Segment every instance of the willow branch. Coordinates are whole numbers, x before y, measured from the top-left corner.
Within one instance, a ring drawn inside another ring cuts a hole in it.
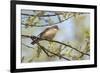
[[[58,43],[64,45],[73,49],[77,51],[82,54],[90,56],[89,54],[79,51],[78,49],[73,47],[70,45],[68,45],[64,43],[58,41],[52,40],[44,39],[34,36],[22,35],[21,36],[30,38],[33,37],[40,40],[46,40],[46,41]]]
[[[88,40],[85,47],[85,48],[87,54],[88,50],[86,50],[87,49],[89,48],[87,47],[89,44]],[[78,58],[82,58],[84,55],[83,54]]]
[[[35,15],[31,14],[21,13],[21,15],[29,16],[33,16],[42,17],[48,17],[60,15],[63,15],[63,13],[56,13],[55,11],[55,14],[49,15],[44,15],[38,16],[40,15]],[[81,13],[80,11],[80,14],[90,14],[88,13]],[[73,13],[75,13],[74,11]],[[66,11],[66,13],[67,13],[67,12]]]
[[[29,48],[34,48],[32,47],[31,47],[23,43],[21,44]]]
[[[21,13],[21,15],[29,16],[33,16],[42,17],[48,17],[60,15],[62,14],[58,14],[48,15],[41,15],[41,16],[29,14]]]
[[[59,22],[61,22],[61,18],[60,18],[59,14],[55,13],[57,15]]]
[[[38,45],[40,43],[37,43],[37,44],[43,52],[49,57],[51,57],[46,50],[41,48],[42,47]]]
[[[23,62],[25,57],[24,56],[21,58],[21,62]]]
[[[46,51],[57,56],[66,60],[70,61],[71,60],[62,56],[63,55],[56,54],[50,51],[38,43],[36,44],[41,47],[41,49]]]
[[[59,54],[56,54],[50,51],[43,46],[38,43],[36,43],[39,47],[40,45],[40,47],[49,58],[51,56],[46,52],[48,52],[57,56],[60,58],[62,58],[66,60],[70,61],[70,59],[66,58]],[[29,48],[33,48],[34,47],[29,47],[28,45],[22,44],[25,46]],[[21,61],[23,61],[24,57],[23,56]],[[30,62],[32,60],[31,58]]]
[[[42,25],[30,25],[22,23],[20,24],[25,25],[38,27],[50,26],[52,26],[48,24]],[[63,22],[75,16],[73,15],[69,17],[64,20],[58,22],[51,25],[55,25]]]

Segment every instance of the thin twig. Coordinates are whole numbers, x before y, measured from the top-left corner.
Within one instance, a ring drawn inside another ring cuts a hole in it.
[[[22,63],[24,59],[24,55],[21,59],[21,61]]]
[[[58,43],[61,44],[62,44],[75,50],[85,55],[91,56],[89,54],[85,53],[82,52],[75,48],[70,45],[68,45],[64,43],[57,41],[53,40],[43,39],[45,40]]]
[[[85,46],[86,53],[89,51],[87,50],[86,49],[88,49],[88,47],[87,47],[89,43],[88,40],[86,45],[87,46]],[[84,55],[83,54],[78,58],[82,58]]]
[[[44,47],[42,46],[38,43],[36,44],[41,47],[41,48],[44,52],[44,54],[45,52],[48,57],[52,57],[46,52],[48,52],[57,56],[66,60],[70,61],[71,60],[64,57],[61,55],[56,54],[48,50]],[[24,46],[28,47],[30,46],[26,45]],[[23,57],[21,61],[23,61],[24,57]],[[29,60],[30,63],[31,60],[33,59]],[[31,46],[30,48],[32,48]]]
[[[70,45],[68,45],[64,43],[58,41],[52,40],[44,39],[34,36],[22,35],[21,36],[30,38],[33,37],[41,40],[45,40],[50,42],[54,42],[64,45],[73,49],[77,51],[82,54],[90,56],[89,54],[79,51],[78,49],[73,47]]]
[[[61,21],[61,20],[60,16],[56,13],[55,13],[57,16],[60,23]]]
[[[48,24],[42,25],[30,25],[22,23],[20,24],[25,25],[38,27],[50,26],[52,26]],[[51,25],[53,25],[58,24],[63,22],[75,16],[73,15],[69,17],[64,20],[58,22]]]
[[[70,61],[70,59],[66,58],[61,55],[56,54],[50,51],[38,43],[37,42],[38,46],[40,46],[42,50],[46,50],[48,52],[57,56],[66,60]]]
[[[21,44],[29,48],[34,48],[32,47],[31,47],[23,43]]]
[[[21,13],[21,15],[29,16],[33,16],[42,17],[48,17],[60,15],[62,14],[58,14],[48,15],[43,15],[41,16],[30,14]]]
[[[63,15],[63,13],[59,13],[58,15],[55,11],[56,14],[48,15],[42,15],[40,16],[31,14],[21,13],[21,15],[29,16],[33,16],[42,17],[48,17],[60,15]],[[80,14],[90,14],[88,13],[81,13],[80,11]],[[74,11],[73,13],[75,13]]]
[[[47,56],[50,57],[50,56],[46,50],[41,48],[39,45],[40,49],[42,49]],[[38,43],[37,44],[38,46]]]

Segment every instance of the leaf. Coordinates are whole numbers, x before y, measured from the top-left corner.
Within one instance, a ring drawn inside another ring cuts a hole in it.
[[[88,31],[85,32],[86,38],[88,38],[89,40],[90,36],[90,32]]]
[[[54,23],[50,17],[48,17],[48,24],[51,25]]]
[[[40,46],[36,46],[38,47],[37,52],[37,57],[39,57],[42,50]]]
[[[44,54],[45,53],[49,58],[50,56],[46,50],[45,51],[45,47],[44,47],[39,44],[38,45],[39,49],[43,50]]]
[[[33,58],[28,61],[29,63],[33,61]]]
[[[28,19],[26,21],[27,27],[29,25],[30,26],[34,25],[33,22],[33,20],[34,22],[37,17],[38,16],[36,16],[32,16],[28,17]]]

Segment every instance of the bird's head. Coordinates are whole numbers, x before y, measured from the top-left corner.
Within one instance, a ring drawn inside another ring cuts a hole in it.
[[[52,28],[59,30],[58,26],[56,25],[55,24]]]

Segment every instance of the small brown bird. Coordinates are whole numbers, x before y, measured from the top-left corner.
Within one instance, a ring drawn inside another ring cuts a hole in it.
[[[54,38],[56,34],[59,29],[57,25],[55,25],[47,28],[42,32],[41,32],[38,36],[43,39],[47,39],[50,40]],[[40,41],[39,40],[39,39],[34,38],[30,38],[34,41],[30,44],[34,44]]]

